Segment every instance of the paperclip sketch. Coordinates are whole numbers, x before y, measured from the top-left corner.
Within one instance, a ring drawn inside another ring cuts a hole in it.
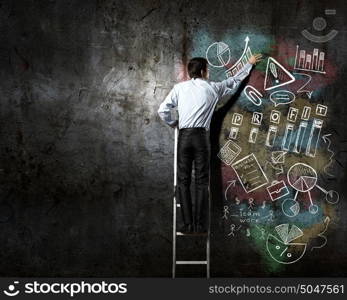
[[[294,70],[299,70],[303,71],[319,73],[323,74],[327,73],[324,70],[325,56],[325,52],[319,52],[319,49],[315,48],[314,48],[312,53],[307,53],[306,50],[300,50],[299,52],[299,45],[297,45],[296,48],[296,52],[294,64]]]
[[[208,47],[206,51],[206,55],[205,55],[208,62],[212,67],[219,68],[225,67],[230,61],[231,57],[230,49],[228,45],[226,43],[222,42],[214,42]],[[217,65],[217,61],[218,59],[218,63]]]
[[[301,31],[301,33],[304,37],[312,42],[320,43],[324,43],[329,41],[333,39],[338,33],[338,31],[334,29],[327,33],[327,34],[319,36],[311,33],[306,29],[305,29]],[[327,24],[326,20],[322,17],[317,17],[313,20],[312,24],[313,28],[317,31],[322,31],[326,28]],[[325,12],[326,15],[334,15],[336,14],[336,10],[334,9],[326,9]]]
[[[247,85],[243,91],[247,98],[255,105],[260,106],[262,103],[262,99],[263,95],[255,88],[253,86]]]
[[[327,230],[330,223],[330,218],[331,217],[327,216],[324,221],[324,226],[325,226],[323,231],[318,234],[318,237],[322,238],[324,240],[322,244],[319,246],[315,246],[311,248],[311,252],[312,251],[315,249],[320,249],[324,247],[327,243],[327,239],[326,236],[323,235]]]
[[[230,77],[235,75],[248,61],[252,54],[251,50],[249,46],[249,37],[247,36],[244,41],[245,41],[245,46],[242,54],[240,58],[226,71],[227,77]]]
[[[271,90],[278,87],[282,86],[287,85],[295,81],[295,79],[293,75],[287,70],[277,61],[273,58],[269,56],[267,63],[265,78],[264,83],[264,90]]]

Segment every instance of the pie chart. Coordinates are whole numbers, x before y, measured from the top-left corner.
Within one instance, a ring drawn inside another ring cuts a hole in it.
[[[292,242],[303,235],[302,230],[295,225],[290,226],[290,224],[282,224],[275,227],[277,235],[269,234],[266,243],[266,247],[269,254],[271,258],[279,263],[284,264],[290,264],[294,263],[298,261],[302,258],[306,251],[307,243],[294,243]]]
[[[282,210],[285,216],[286,215],[288,217],[293,217],[297,216],[300,210],[300,206],[298,202],[290,198],[286,198],[282,203]]]
[[[311,190],[311,189],[315,187],[317,180],[317,174],[315,170],[310,166],[306,164],[302,163],[295,163],[288,171],[287,176],[288,182],[292,187],[298,191],[303,192],[307,192]]]
[[[228,45],[226,43],[222,42],[215,42],[209,46],[206,52],[206,58],[209,64],[214,67],[219,68],[224,67],[230,62],[231,56],[230,49]]]

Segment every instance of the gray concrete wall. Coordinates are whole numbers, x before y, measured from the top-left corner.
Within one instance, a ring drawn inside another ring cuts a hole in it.
[[[283,20],[299,7],[311,15],[326,6],[312,1],[300,6],[301,1],[107,1],[2,1],[0,5],[1,26],[0,43],[0,155],[0,276],[171,276],[171,249],[173,158],[173,130],[164,125],[157,116],[158,106],[174,84],[186,78],[183,66],[191,55],[200,51],[201,37],[198,33],[201,29],[208,31],[217,41],[223,31],[255,32],[271,36],[292,35],[291,26]],[[242,268],[235,272],[231,264],[225,269],[219,252],[215,249],[214,276],[242,276]],[[336,54],[345,71],[346,51],[340,49]],[[267,275],[254,258],[254,276]],[[324,275],[336,275],[345,272],[336,267]],[[338,2],[341,13],[347,10],[342,0]],[[346,45],[345,33],[341,32],[340,45]],[[192,244],[187,251],[193,253],[198,244]],[[303,14],[299,21],[303,24],[305,19]],[[248,261],[241,261],[245,269]],[[223,247],[223,242],[214,244]]]

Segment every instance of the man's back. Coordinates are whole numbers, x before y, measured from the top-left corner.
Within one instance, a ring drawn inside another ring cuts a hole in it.
[[[207,81],[199,78],[193,79],[175,85],[174,89],[177,97],[177,104],[179,116],[179,128],[185,128],[200,127],[209,128],[209,121],[211,118],[216,104],[218,100],[218,95],[211,84]]]

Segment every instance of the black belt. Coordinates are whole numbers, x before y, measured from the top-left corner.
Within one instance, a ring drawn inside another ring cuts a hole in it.
[[[208,130],[204,127],[192,127],[190,128],[184,128],[178,130],[180,131],[206,131]]]

